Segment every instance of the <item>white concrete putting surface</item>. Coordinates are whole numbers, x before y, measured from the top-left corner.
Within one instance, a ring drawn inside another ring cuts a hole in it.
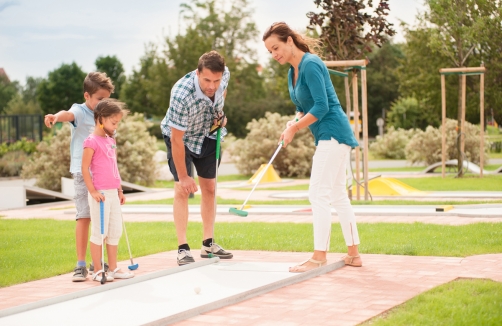
[[[182,267],[180,272],[175,271],[168,275],[154,278],[144,278],[149,275],[143,275],[144,280],[124,280],[89,289],[93,291],[84,296],[73,299],[67,299],[61,296],[57,303],[33,309],[29,307],[17,309],[23,311],[0,318],[0,325],[36,325],[34,324],[85,326],[97,322],[101,325],[146,325],[166,324],[186,319],[201,313],[236,303],[255,296],[323,274],[344,266],[342,260],[302,274],[289,273],[288,268],[296,263],[242,262],[230,262],[214,259],[204,264],[196,263],[195,268]],[[196,287],[201,290],[197,295]],[[117,287],[121,282],[123,286]]]

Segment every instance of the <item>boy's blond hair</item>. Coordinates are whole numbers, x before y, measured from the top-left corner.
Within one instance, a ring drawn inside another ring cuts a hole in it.
[[[111,79],[103,72],[91,72],[85,77],[83,85],[84,93],[86,92],[90,95],[92,95],[100,89],[104,89],[112,93],[114,92],[114,86]]]

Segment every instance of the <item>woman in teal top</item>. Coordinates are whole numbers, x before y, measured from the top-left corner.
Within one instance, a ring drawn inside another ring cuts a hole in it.
[[[296,132],[308,126],[314,136],[316,148],[314,156],[309,187],[309,199],[312,205],[314,232],[314,253],[310,259],[294,267],[290,268],[290,272],[304,272],[327,264],[326,257],[330,242],[331,220],[331,206],[335,207],[340,220],[342,231],[349,253],[343,257],[346,265],[359,267],[363,264],[358,252],[359,238],[354,213],[346,192],[346,165],[352,149],[359,145],[352,132],[347,116],[343,111],[329,76],[329,72],[321,59],[317,56],[315,51],[319,44],[318,40],[301,35],[294,31],[286,23],[274,23],[265,33],[262,39],[275,60],[282,64],[290,63],[291,67],[288,76],[288,81],[290,96],[297,108],[296,119],[288,122],[286,128],[280,138],[285,147],[292,141]]]

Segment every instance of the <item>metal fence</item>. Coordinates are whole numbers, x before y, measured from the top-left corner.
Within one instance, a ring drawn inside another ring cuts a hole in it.
[[[42,133],[44,120],[42,115],[0,115],[0,143],[13,143],[24,138],[34,141],[41,141],[43,136]]]

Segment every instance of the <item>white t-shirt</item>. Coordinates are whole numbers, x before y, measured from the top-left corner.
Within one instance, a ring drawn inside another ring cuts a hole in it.
[[[94,130],[95,126],[94,115],[94,111],[88,108],[85,103],[80,104],[73,104],[69,111],[74,114],[74,121],[70,122],[72,129],[70,148],[71,162],[70,169],[70,173],[81,173],[83,150],[83,145],[84,141]]]

